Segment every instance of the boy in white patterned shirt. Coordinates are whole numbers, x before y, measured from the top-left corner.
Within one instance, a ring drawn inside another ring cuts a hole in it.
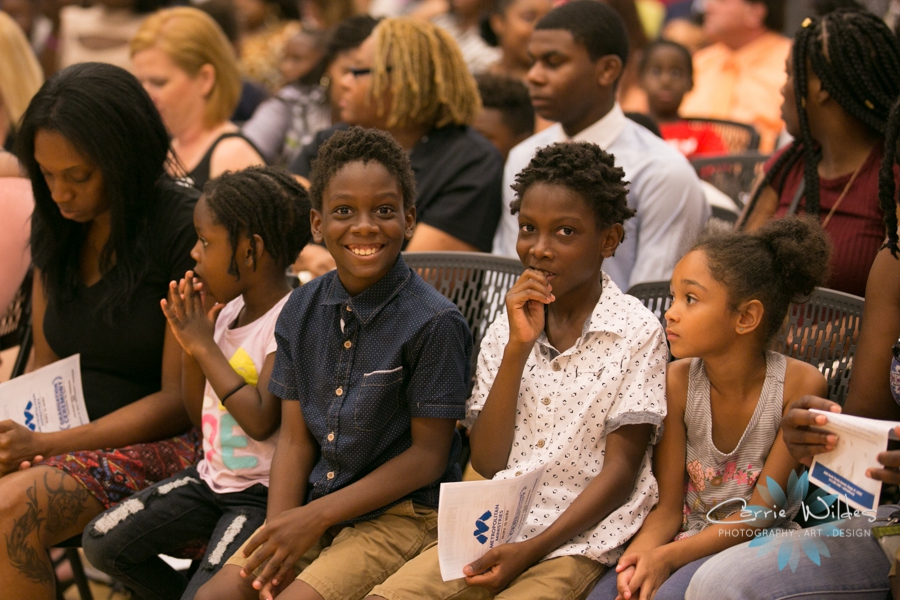
[[[507,313],[493,322],[481,346],[474,389],[468,405],[473,468],[486,477],[505,480],[539,468],[544,472],[524,528],[514,542],[496,547],[465,568],[466,578],[442,583],[435,544],[372,591],[372,597],[399,600],[422,598],[585,598],[607,566],[613,566],[659,496],[651,467],[651,445],[659,438],[665,411],[665,370],[667,350],[659,320],[634,298],[623,294],[601,269],[603,261],[614,253],[623,236],[623,222],[635,213],[627,205],[623,170],[614,166],[613,157],[589,142],[567,142],[542,148],[515,180],[516,199],[510,208],[519,218],[517,251],[526,269],[506,298]]]

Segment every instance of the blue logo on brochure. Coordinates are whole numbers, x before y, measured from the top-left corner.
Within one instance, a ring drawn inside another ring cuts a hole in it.
[[[484,534],[490,530],[490,526],[485,522],[492,517],[491,511],[487,511],[476,520],[475,525],[476,529],[472,534],[481,545],[487,543],[488,539]]]
[[[29,401],[24,411],[25,425],[32,431],[36,431],[36,425],[34,422],[34,415],[31,411],[33,410],[33,402]]]

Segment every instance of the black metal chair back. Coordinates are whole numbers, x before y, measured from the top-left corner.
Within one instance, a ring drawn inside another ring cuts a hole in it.
[[[744,153],[711,157],[698,158],[691,161],[692,165],[700,178],[708,182],[727,195],[741,208],[745,205],[757,178],[763,172],[763,167],[768,156],[753,151]]]
[[[726,120],[707,118],[690,118],[685,119],[691,127],[699,129],[710,129],[720,137],[731,153],[741,153],[758,150],[760,142],[760,135],[754,126],[750,124]]]
[[[773,350],[816,366],[824,375],[828,384],[828,398],[840,404],[844,403],[848,392],[852,363],[857,345],[864,305],[864,298],[825,288],[816,288],[806,302],[791,304],[785,324],[773,342]],[[627,292],[637,298],[660,319],[661,325],[666,326],[665,313],[671,304],[668,281],[637,284]]]
[[[828,398],[842,405],[846,399],[851,375],[851,369],[860,331],[865,299],[857,296],[825,288],[817,288],[807,302],[790,306],[786,323],[773,345],[774,350],[816,366],[826,378],[828,385]]]
[[[0,318],[0,350],[5,350],[19,346],[19,351],[10,376],[15,377],[24,373],[31,347],[31,300],[33,275],[30,269],[25,278],[5,312]]]
[[[467,252],[410,252],[403,255],[406,264],[417,271],[420,276],[457,305],[470,327],[475,345],[473,353],[473,371],[481,341],[488,327],[503,309],[506,294],[525,269],[518,260],[483,253]]]

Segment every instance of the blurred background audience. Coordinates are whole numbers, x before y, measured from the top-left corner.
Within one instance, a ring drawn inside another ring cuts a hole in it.
[[[196,8],[178,7],[160,11],[148,18],[132,39],[130,46],[135,74],[149,94],[172,138],[171,142],[174,161],[169,166],[170,174],[180,176],[199,190],[210,179],[227,170],[237,170],[265,162],[260,154],[229,119],[237,106],[241,89],[241,81],[232,48],[222,31],[210,16]]]

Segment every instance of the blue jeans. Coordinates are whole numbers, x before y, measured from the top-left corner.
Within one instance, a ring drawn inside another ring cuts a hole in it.
[[[878,509],[877,520],[873,523],[868,516],[855,517],[839,524],[837,528],[845,534],[841,537],[825,537],[828,525],[794,531],[780,539],[775,539],[763,546],[751,548],[745,543],[724,551],[706,563],[694,576],[686,595],[686,600],[731,600],[825,599],[884,600],[889,597],[889,574],[891,563],[871,533],[871,528],[884,525],[887,517],[898,506],[883,506]],[[808,545],[810,535],[824,544],[830,556],[819,556],[821,565],[816,565],[805,552],[801,544],[806,540]],[[789,566],[778,569],[778,554],[785,544],[791,544],[791,550],[799,559],[793,572]],[[780,543],[779,549],[760,555],[767,544]]]
[[[224,494],[215,493],[200,478],[195,467],[191,466],[172,478],[158,482],[98,516],[84,530],[82,541],[86,556],[93,565],[121,582],[139,597],[166,600],[178,598],[191,599],[199,588],[215,574],[231,556],[265,521],[268,487],[258,484],[240,492]],[[163,553],[171,553],[192,543],[208,541],[208,545],[201,564],[189,581],[185,575],[173,569],[156,555]]]
[[[704,557],[685,565],[673,573],[657,591],[654,600],[683,600],[685,592],[694,574],[710,557]],[[614,600],[617,596],[618,592],[616,587],[617,575],[613,564],[598,582],[592,591],[587,600]]]

